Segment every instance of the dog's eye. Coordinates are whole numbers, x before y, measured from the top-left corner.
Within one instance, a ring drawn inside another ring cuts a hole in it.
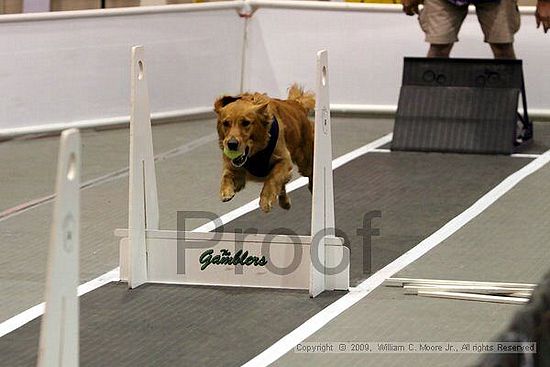
[[[222,123],[224,127],[230,127],[231,124],[230,121],[226,120],[224,121],[222,122],[224,123]]]
[[[242,124],[243,127],[245,127],[249,126],[251,122],[247,120],[242,120],[241,124]]]

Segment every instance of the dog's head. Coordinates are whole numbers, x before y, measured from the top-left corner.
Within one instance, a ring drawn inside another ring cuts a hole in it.
[[[264,147],[269,139],[268,132],[269,125],[272,119],[268,110],[269,99],[262,95],[244,94],[236,97],[226,96],[218,98],[214,104],[214,108],[217,115],[217,129],[219,137],[219,143],[222,150],[228,151],[236,155],[248,155],[253,154]]]

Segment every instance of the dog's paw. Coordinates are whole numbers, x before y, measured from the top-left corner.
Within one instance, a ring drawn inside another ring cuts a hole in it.
[[[262,211],[266,213],[270,212],[272,208],[273,204],[273,198],[268,195],[261,195],[260,198],[260,202],[259,204]]]
[[[220,191],[220,198],[222,202],[226,202],[231,200],[235,195],[235,191],[231,188],[230,187],[226,188],[222,188]]]
[[[240,180],[235,180],[235,192],[238,192],[244,189],[246,183],[245,179],[238,179]]]
[[[280,195],[279,198],[279,203],[280,207],[286,210],[289,210],[291,207],[291,203],[290,198],[286,195]]]

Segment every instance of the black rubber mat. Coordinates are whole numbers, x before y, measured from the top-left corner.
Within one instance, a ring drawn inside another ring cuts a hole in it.
[[[514,152],[514,142],[516,135],[516,119],[517,103],[519,92],[515,90],[497,89],[481,89],[449,87],[441,88],[433,88],[421,86],[408,86],[402,88],[396,120],[392,150],[500,154],[510,154]]]
[[[534,121],[534,138],[530,141],[523,144],[515,148],[515,153],[532,154],[541,154],[545,152],[550,149],[550,122],[540,122]],[[391,149],[391,142],[380,147],[380,149]]]
[[[390,153],[372,153],[351,162],[335,171],[334,182],[336,227],[344,234],[351,251],[351,284],[356,284],[371,274],[368,270],[376,271],[407,251],[471,205],[479,198],[507,176],[526,164],[528,160],[499,156],[493,156],[428,153],[394,152]],[[288,213],[277,207],[275,215],[252,212],[231,222],[224,230],[267,233],[274,230],[305,235],[310,233],[311,195],[305,187],[289,194],[294,205]],[[379,228],[380,235],[371,237],[371,266],[363,264],[363,250],[365,236],[357,234],[363,227],[364,216],[375,215],[378,210],[382,218],[373,218],[372,228]]]
[[[146,285],[129,292],[124,284],[110,284],[83,296],[81,300],[81,366],[237,366],[249,360],[344,294],[344,292],[329,292],[311,300],[304,291],[155,285]],[[352,256],[352,280],[354,284],[366,277],[361,260],[362,237],[357,235],[357,229],[362,227],[363,215],[371,210],[380,210],[382,217],[374,220],[373,227],[380,228],[380,236],[374,237],[372,243],[373,268],[378,269],[403,253],[465,209],[504,178],[529,161],[499,156],[409,153],[371,153],[335,170],[336,225],[348,235]],[[278,209],[267,215],[254,211],[231,223],[227,228],[256,228],[263,232],[283,227],[300,234],[308,234],[310,218],[310,195],[306,188],[290,193],[294,207],[288,212]],[[0,339],[0,366],[35,366],[40,322],[36,320]]]
[[[523,90],[522,60],[449,59],[427,58],[404,58],[403,83],[401,88],[394,130],[392,150],[500,154],[510,154],[514,152],[514,143],[516,136],[518,98]]]
[[[344,292],[325,293],[314,299],[309,298],[307,292],[235,288],[224,288],[164,285],[145,285],[130,291],[124,283],[112,283],[81,297],[80,366],[114,367],[123,366],[238,366],[254,356],[341,296]],[[37,357],[39,320],[34,321],[0,339],[0,366],[35,366]]]

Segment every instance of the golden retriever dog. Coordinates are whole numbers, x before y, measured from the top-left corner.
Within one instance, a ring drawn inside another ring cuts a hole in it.
[[[247,179],[264,182],[260,197],[260,208],[265,212],[269,212],[277,198],[280,206],[285,209],[290,209],[291,203],[284,186],[290,181],[294,162],[302,176],[308,177],[310,192],[312,187],[314,131],[314,125],[308,118],[308,114],[315,106],[314,93],[306,92],[296,84],[289,87],[288,100],[273,99],[262,93],[246,93],[236,96],[222,96],[215,101],[214,108],[217,115],[217,129],[219,137],[219,145],[223,152],[223,169],[220,192],[220,199],[225,202],[231,200],[235,194],[244,188]]]

